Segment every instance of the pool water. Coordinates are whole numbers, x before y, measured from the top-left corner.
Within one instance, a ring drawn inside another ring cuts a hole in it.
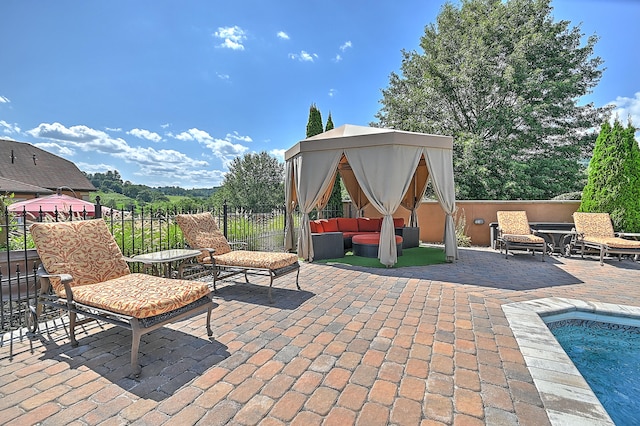
[[[549,328],[594,392],[616,425],[627,425],[640,424],[640,328],[631,326],[613,324],[596,321],[571,319],[548,323]]]

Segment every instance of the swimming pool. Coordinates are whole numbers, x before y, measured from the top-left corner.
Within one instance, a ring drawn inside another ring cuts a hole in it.
[[[640,421],[640,328],[632,326],[584,319],[566,319],[547,323],[549,328],[589,385],[615,423],[621,425],[635,424]]]
[[[630,326],[640,327],[640,307],[593,302],[562,298],[546,298],[502,305],[502,309],[514,335],[549,419],[551,425],[614,425],[613,421],[585,379],[558,342],[545,322],[552,322],[573,319],[605,322]]]

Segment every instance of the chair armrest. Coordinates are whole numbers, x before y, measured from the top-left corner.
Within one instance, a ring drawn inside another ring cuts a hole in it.
[[[640,238],[640,233],[636,233],[620,232],[616,232],[615,235],[617,237],[623,238],[625,237]]]
[[[241,246],[245,248],[248,247],[248,243],[247,242],[239,241],[237,242],[229,242],[229,244],[235,251],[236,247],[235,249],[236,246]]]
[[[71,303],[73,302],[73,291],[71,285],[70,285],[73,280],[72,275],[68,274],[51,274],[47,273],[44,269],[39,269],[37,274],[41,281],[41,286],[40,293],[42,294],[49,289],[50,285],[50,278],[55,277],[60,279],[65,288],[65,294],[68,302]],[[42,283],[43,278],[47,284],[43,285]]]

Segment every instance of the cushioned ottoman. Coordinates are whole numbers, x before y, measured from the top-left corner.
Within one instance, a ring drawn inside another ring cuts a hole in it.
[[[370,233],[366,234],[361,234],[353,236],[352,240],[353,254],[358,256],[375,258],[378,257],[380,234],[378,233]],[[402,255],[402,247],[403,237],[395,235],[395,239],[397,252],[398,257]]]

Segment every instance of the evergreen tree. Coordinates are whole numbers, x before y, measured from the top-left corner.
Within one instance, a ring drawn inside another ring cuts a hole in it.
[[[562,193],[580,190],[584,185],[584,168],[578,161],[587,157],[597,136],[591,129],[600,124],[608,109],[580,103],[581,97],[591,92],[602,76],[602,58],[593,55],[598,36],[591,35],[582,43],[583,34],[579,27],[571,27],[569,21],[553,21],[551,0],[463,0],[445,3],[434,23],[427,25],[420,41],[421,51],[404,51],[399,74],[392,72],[388,88],[383,90],[382,108],[377,115],[379,126],[403,130],[454,136],[454,165],[458,196],[464,199],[547,199]]]
[[[339,173],[337,173],[332,190],[332,192],[326,208],[328,212],[327,216],[334,217],[343,217],[342,192],[341,178]],[[325,132],[334,129],[334,124],[332,120],[331,112],[329,112],[328,118],[325,127]]]
[[[606,212],[610,214],[615,231],[624,232],[640,232],[640,149],[634,135],[635,129],[630,122],[626,128],[616,119],[612,127],[610,123],[605,122],[602,126],[593,151],[593,155],[588,168],[588,181],[583,191],[582,199],[579,211],[586,212]]]
[[[329,113],[325,128],[325,132],[330,130],[334,129],[334,124],[332,120],[332,116],[330,111]]]
[[[321,114],[314,103],[310,107],[309,116],[306,131],[306,136],[307,138],[318,134],[323,133],[323,128]]]

